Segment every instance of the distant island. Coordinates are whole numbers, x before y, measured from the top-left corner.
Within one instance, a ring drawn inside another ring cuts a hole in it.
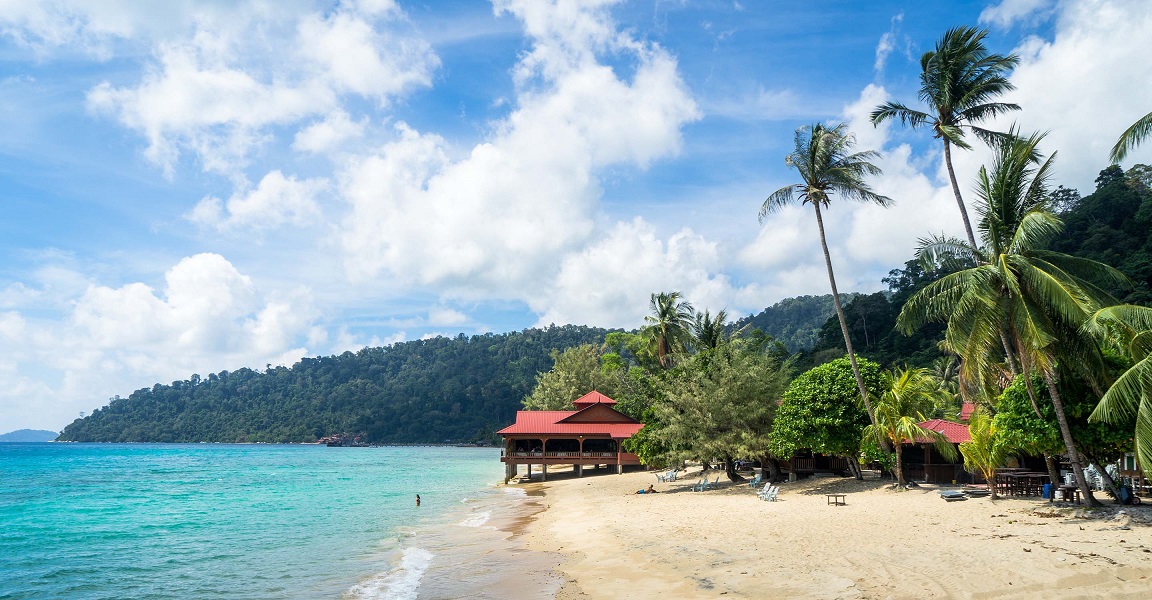
[[[59,434],[57,432],[45,430],[21,429],[0,435],[0,443],[22,443],[47,442],[55,440]]]

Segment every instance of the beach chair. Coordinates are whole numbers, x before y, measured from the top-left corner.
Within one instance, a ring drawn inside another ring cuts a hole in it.
[[[704,491],[705,487],[707,483],[707,478],[700,480],[692,486],[692,491],[697,492]]]
[[[666,475],[664,474],[656,473],[655,476],[657,478],[658,482],[667,482],[668,480]]]
[[[762,480],[762,475],[758,473],[749,483],[749,487],[755,489],[759,485]]]
[[[718,489],[719,475],[713,482],[709,483],[705,477],[703,490]]]
[[[674,470],[668,472],[667,477],[667,481],[677,481],[678,479],[678,472]]]
[[[757,496],[762,499],[765,495],[766,496],[771,486],[771,482],[765,482],[762,488],[757,491]]]
[[[769,482],[769,484],[765,484],[765,488],[758,495],[761,500],[770,501],[775,501],[776,497],[778,493],[778,486],[771,486]]]

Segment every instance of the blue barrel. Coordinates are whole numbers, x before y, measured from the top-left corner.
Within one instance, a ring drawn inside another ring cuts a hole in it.
[[[1053,486],[1050,482],[1043,485],[1043,497],[1047,499],[1053,499]]]

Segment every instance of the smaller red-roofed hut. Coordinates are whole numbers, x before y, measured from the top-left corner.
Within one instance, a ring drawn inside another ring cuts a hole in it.
[[[922,480],[928,483],[969,483],[974,482],[974,476],[963,469],[963,459],[958,455],[955,461],[948,460],[937,451],[930,439],[923,439],[914,444],[904,444],[901,449],[903,466],[905,475],[909,480]],[[942,434],[948,442],[957,446],[961,443],[970,441],[971,437],[967,425],[941,419],[935,419],[917,423],[921,428]]]
[[[614,465],[618,473],[623,472],[623,466],[642,464],[635,454],[622,451],[622,443],[640,430],[643,424],[614,409],[616,401],[596,391],[592,391],[574,402],[575,411],[517,411],[515,423],[498,431],[505,441],[500,460],[506,464],[505,482],[516,476],[519,464],[527,465],[530,478],[533,465],[540,465],[543,479],[547,477],[547,468],[551,465],[574,465],[578,477],[586,466]]]

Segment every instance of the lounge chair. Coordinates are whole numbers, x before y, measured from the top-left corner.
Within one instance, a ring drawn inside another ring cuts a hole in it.
[[[762,474],[758,474],[749,482],[749,486],[754,489],[761,483],[762,479]]]
[[[773,502],[775,501],[779,490],[778,486],[770,486],[770,484],[766,484],[765,488],[758,495],[759,498],[766,501]]]
[[[703,490],[718,489],[719,476],[717,476],[713,482],[709,483],[705,477]]]
[[[657,478],[658,482],[667,482],[668,480],[666,475],[664,474],[656,473],[655,476]]]
[[[678,479],[678,473],[676,470],[672,470],[667,473],[666,478],[667,481],[677,481]]]

